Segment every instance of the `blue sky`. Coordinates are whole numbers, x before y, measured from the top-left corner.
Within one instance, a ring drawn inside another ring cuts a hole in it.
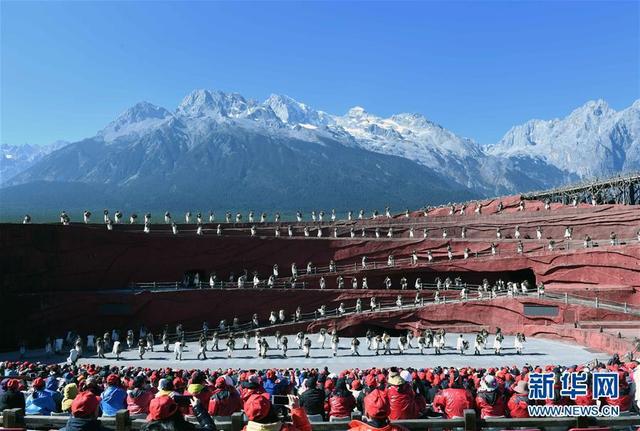
[[[125,109],[143,99],[172,110],[187,93],[196,88],[212,88],[238,92],[249,98],[264,99],[271,93],[283,93],[330,113],[343,113],[356,104],[379,116],[402,112],[419,112],[447,128],[485,144],[497,141],[511,126],[533,118],[552,118],[565,115],[589,99],[604,98],[614,109],[623,109],[640,96],[640,2],[550,1],[526,2],[186,2],[1,2],[1,33],[0,142],[11,144],[44,144],[60,139],[75,140],[91,136]]]

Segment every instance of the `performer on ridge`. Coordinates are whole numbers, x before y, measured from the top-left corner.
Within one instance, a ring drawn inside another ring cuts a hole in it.
[[[307,337],[306,336],[303,344],[305,356],[305,358],[309,358],[310,357],[311,345],[311,340]]]
[[[351,346],[352,356],[360,356],[359,352],[359,348],[360,342],[358,339],[359,338],[354,337],[351,342]]]
[[[484,349],[485,343],[486,341],[484,336],[482,333],[478,333],[475,338],[474,345],[474,355],[481,355],[482,350]]]
[[[493,346],[496,355],[501,355],[502,343],[504,339],[504,337],[499,327],[496,328],[496,333]]]
[[[338,350],[339,338],[335,329],[332,332],[331,346],[333,358],[337,356]]]

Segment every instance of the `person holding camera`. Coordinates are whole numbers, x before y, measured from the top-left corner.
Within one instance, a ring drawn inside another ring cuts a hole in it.
[[[172,394],[166,396],[156,397],[150,402],[149,409],[149,413],[146,419],[148,421],[141,428],[142,431],[217,431],[215,423],[198,398]],[[199,425],[186,421],[179,407],[185,407],[190,404]]]
[[[298,396],[287,395],[288,404],[284,405],[290,412],[291,422],[284,422],[279,417],[277,411],[273,406],[268,393],[264,392],[249,391],[245,397],[243,409],[248,419],[248,423],[243,429],[243,431],[259,431],[263,430],[276,431],[312,431],[311,425],[304,409],[300,407]],[[272,398],[276,401],[275,397]]]

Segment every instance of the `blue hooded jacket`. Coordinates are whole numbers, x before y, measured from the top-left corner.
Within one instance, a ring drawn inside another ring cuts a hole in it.
[[[125,390],[119,387],[113,386],[108,386],[101,395],[101,403],[100,403],[103,416],[116,416],[117,411],[122,409],[126,409],[126,402],[127,394]]]
[[[27,397],[25,404],[26,404],[25,412],[29,415],[42,415],[49,416],[56,409],[55,402],[51,396],[46,391],[42,390],[43,391],[35,391]]]
[[[45,380],[45,392],[49,393],[53,399],[55,403],[56,407],[56,411],[60,411],[63,397],[63,394],[58,391],[59,383],[57,377],[51,376]]]
[[[263,385],[265,391],[271,396],[275,395],[279,395],[285,393],[287,388],[289,385],[289,381],[285,378],[279,378],[274,380],[270,379],[266,379]]]

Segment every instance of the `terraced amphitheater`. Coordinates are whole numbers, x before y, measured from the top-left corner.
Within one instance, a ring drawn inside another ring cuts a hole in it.
[[[185,216],[152,214],[148,220],[129,223],[127,214],[115,223],[109,214],[95,216],[84,223],[67,219],[58,224],[2,224],[3,303],[10,303],[8,325],[2,327],[4,347],[15,347],[22,338],[34,343],[70,330],[85,334],[141,324],[158,331],[166,325],[183,324],[186,329],[198,330],[203,322],[227,321],[231,331],[262,329],[264,333],[305,331],[313,332],[322,327],[336,328],[342,335],[362,335],[368,328],[397,332],[433,327],[468,333],[499,326],[505,333],[561,339],[602,351],[623,353],[633,351],[640,324],[640,207],[626,203],[600,203],[571,189],[572,200],[562,193],[518,196],[411,211],[351,212],[340,217],[318,212],[275,222],[274,215],[230,214],[219,221],[193,214],[187,223],[175,224]],[[268,322],[269,312],[283,310],[287,318],[274,325]],[[370,310],[370,297],[375,297],[379,307]],[[358,297],[365,310],[356,312]],[[297,307],[304,319],[294,319]],[[251,323],[255,313],[259,322]]]

